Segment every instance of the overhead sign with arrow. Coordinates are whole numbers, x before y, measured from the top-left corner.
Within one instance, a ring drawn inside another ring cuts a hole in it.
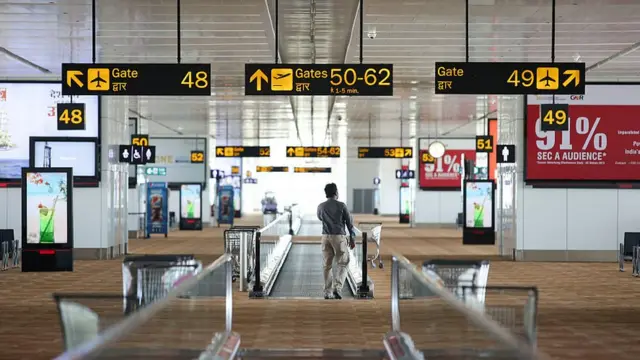
[[[286,157],[307,158],[340,158],[340,146],[318,147],[304,147],[288,146],[286,150]]]
[[[393,96],[393,64],[245,64],[245,95],[312,95],[325,96],[338,95],[361,96]]]
[[[566,95],[585,95],[585,63],[542,63],[488,62],[435,62],[435,94],[471,94],[526,95],[551,94]]]
[[[242,158],[265,157],[270,157],[270,146],[216,146],[216,157],[238,157]]]
[[[92,64],[68,63],[62,65],[62,94],[66,95],[155,96],[211,96],[211,64]]]

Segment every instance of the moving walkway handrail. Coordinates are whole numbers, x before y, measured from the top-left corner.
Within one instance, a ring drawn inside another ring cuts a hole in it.
[[[261,279],[261,239],[262,233],[274,226],[281,221],[288,217],[288,222],[289,226],[288,233],[290,236],[294,232],[293,225],[293,208],[297,206],[297,204],[293,204],[286,208],[285,212],[276,217],[274,220],[262,228],[257,230],[256,234],[254,251],[255,255],[254,273],[254,285],[252,289],[252,294],[262,294],[264,289]]]
[[[232,300],[233,296],[232,281],[232,256],[229,254],[224,254],[206,267],[199,273],[185,280],[170,291],[166,297],[162,298],[132,314],[92,340],[78,347],[65,352],[53,360],[78,360],[91,358],[93,354],[102,350],[107,346],[114,343],[134,331],[140,326],[149,321],[157,314],[168,306],[170,302],[186,292],[220,267],[225,266],[226,274],[226,296],[225,330],[227,333],[231,332],[232,318]]]
[[[540,360],[546,360],[550,358],[543,354],[536,352],[536,350],[515,336],[486,315],[457,298],[455,294],[440,285],[417,270],[415,265],[402,255],[398,254],[394,254],[392,260],[391,295],[392,331],[401,331],[399,305],[399,284],[400,280],[399,275],[401,267],[412,275],[415,280],[416,280],[450,305],[479,327],[486,330],[496,338],[523,356]]]

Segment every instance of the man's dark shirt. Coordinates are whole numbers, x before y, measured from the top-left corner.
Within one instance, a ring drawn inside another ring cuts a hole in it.
[[[317,217],[322,223],[322,235],[346,235],[345,228],[345,224],[351,235],[355,235],[351,218],[348,209],[344,203],[331,198],[320,204],[317,209]]]

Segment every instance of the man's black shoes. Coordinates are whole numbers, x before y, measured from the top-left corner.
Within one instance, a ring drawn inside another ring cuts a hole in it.
[[[334,290],[333,295],[325,294],[324,299],[342,299],[342,297],[336,290],[335,292]]]

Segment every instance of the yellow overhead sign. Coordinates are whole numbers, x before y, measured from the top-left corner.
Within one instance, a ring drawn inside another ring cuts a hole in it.
[[[210,74],[211,70],[211,64],[90,64],[68,63],[62,65],[62,95],[87,95],[158,96],[211,96]]]
[[[340,157],[340,146],[318,147],[300,147],[288,146],[286,152],[286,157],[303,157],[307,158],[310,157],[330,157],[334,158],[336,157]]]
[[[245,64],[245,95],[308,95],[329,96],[333,95],[368,96],[393,96],[393,64],[255,64],[251,64]]]

